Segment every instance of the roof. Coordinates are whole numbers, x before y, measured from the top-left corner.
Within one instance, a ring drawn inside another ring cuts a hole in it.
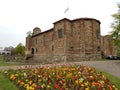
[[[57,21],[52,24],[54,24],[64,20],[70,21],[70,22],[72,21],[66,18],[64,18],[62,19]]]
[[[61,21],[66,20],[70,22],[72,22],[80,20],[94,20],[100,23],[100,21],[96,19],[92,18],[84,17],[86,18],[77,18],[72,20],[65,18],[64,18],[53,23],[54,24],[55,24]]]
[[[32,36],[33,37],[43,34],[47,32],[49,32],[53,30],[53,28],[50,29],[43,32],[41,32]]]
[[[80,20],[94,20],[100,23],[100,21],[96,19],[92,18],[88,18],[86,17],[84,18],[77,18],[72,20],[65,18],[64,18],[53,23],[54,24],[55,24],[62,21],[66,20],[70,22],[72,22]],[[44,33],[49,32],[53,30],[53,28],[50,29],[46,31],[42,32],[41,32],[32,36],[33,37],[37,36]],[[38,28],[38,27],[37,26],[37,28]]]
[[[83,18],[78,18],[71,20],[73,21],[84,20],[94,20],[100,23],[100,21],[94,18],[90,18],[87,17]]]

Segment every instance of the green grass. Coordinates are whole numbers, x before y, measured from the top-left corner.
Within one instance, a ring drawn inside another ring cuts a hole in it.
[[[12,81],[8,81],[10,80],[6,78],[0,73],[0,90],[18,90],[16,86],[12,83],[10,82]],[[3,61],[3,57],[0,57],[0,66],[11,66],[20,65],[16,63],[8,63]]]
[[[8,81],[10,80],[6,78],[0,73],[0,90],[18,90],[18,88],[12,83],[10,82],[12,81]]]
[[[17,63],[11,63],[5,62],[3,61],[3,57],[0,57],[0,66],[11,66],[20,65]]]
[[[115,84],[118,89],[119,90],[120,90],[120,78],[114,76],[105,72],[101,72],[114,84]]]

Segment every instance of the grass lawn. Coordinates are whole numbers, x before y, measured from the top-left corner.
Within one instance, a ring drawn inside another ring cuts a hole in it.
[[[18,88],[6,78],[0,73],[0,90],[18,90]]]
[[[5,62],[3,61],[3,57],[0,57],[0,66],[11,66],[20,65],[17,63],[11,63]]]
[[[105,72],[102,73],[111,81],[111,82],[115,84],[118,89],[119,90],[120,90],[120,78],[114,76]]]

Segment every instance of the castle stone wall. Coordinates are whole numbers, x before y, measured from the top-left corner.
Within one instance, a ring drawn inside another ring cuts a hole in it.
[[[34,59],[38,60],[36,61],[47,62],[55,62],[59,61],[60,62],[73,61],[90,60],[99,60],[101,57],[101,44],[100,27],[100,23],[98,20],[90,18],[82,18],[71,20],[65,18],[56,22],[55,21],[53,28],[47,31],[41,32],[38,33],[30,37],[27,37],[26,40],[26,51],[29,51],[29,53],[34,54]]]

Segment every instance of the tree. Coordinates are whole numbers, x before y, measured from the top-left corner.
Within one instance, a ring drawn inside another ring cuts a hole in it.
[[[112,16],[114,19],[113,24],[112,22],[111,27],[113,30],[111,33],[111,37],[112,36],[114,40],[114,44],[119,48],[120,48],[120,3],[117,4],[118,8],[118,12],[112,15]]]
[[[29,31],[25,34],[27,34],[27,37],[32,36],[32,32],[30,31]]]
[[[23,55],[25,54],[25,46],[21,43],[20,43],[15,47],[14,52],[14,54],[18,54]]]

